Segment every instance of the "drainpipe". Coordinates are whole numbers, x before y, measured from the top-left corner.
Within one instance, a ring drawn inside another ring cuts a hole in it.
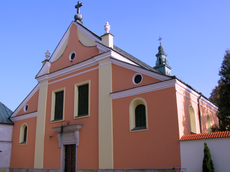
[[[200,124],[200,132],[203,133],[202,128],[201,116],[200,107],[200,99],[202,96],[201,92],[200,94],[199,92],[200,95],[198,99],[198,111]]]

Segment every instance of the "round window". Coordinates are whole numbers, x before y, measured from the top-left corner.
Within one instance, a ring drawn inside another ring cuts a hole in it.
[[[133,78],[133,83],[136,84],[140,84],[142,81],[142,75],[140,74],[135,74]]]
[[[69,57],[70,61],[73,61],[74,60],[76,56],[75,52],[71,52],[73,53],[70,53]]]
[[[24,112],[27,112],[28,108],[28,107],[27,103],[24,107]]]

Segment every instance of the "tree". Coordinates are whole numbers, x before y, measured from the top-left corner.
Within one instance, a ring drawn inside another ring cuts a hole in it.
[[[210,150],[206,142],[204,142],[204,156],[203,161],[202,172],[215,172],[214,167],[213,160],[212,162]]]
[[[219,119],[219,126],[218,130],[221,131],[230,131],[230,51],[228,50],[227,50],[225,55],[219,72],[220,78],[218,82],[218,86],[217,86],[212,90],[211,97],[209,98],[211,102],[212,102],[218,106],[218,113],[217,115]]]

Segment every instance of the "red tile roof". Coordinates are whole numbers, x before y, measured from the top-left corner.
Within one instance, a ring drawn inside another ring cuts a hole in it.
[[[230,131],[224,131],[222,132],[217,132],[207,133],[197,134],[183,135],[180,140],[180,141],[191,140],[206,139],[213,138],[217,138],[230,137]]]

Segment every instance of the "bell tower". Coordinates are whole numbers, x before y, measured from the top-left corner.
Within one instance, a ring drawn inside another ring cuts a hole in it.
[[[162,40],[161,36],[159,39],[160,43],[160,46],[158,48],[158,53],[156,55],[157,58],[156,65],[154,68],[159,71],[163,74],[171,76],[171,68],[168,63],[167,56],[168,55],[164,52],[164,48],[161,44],[161,38]]]

